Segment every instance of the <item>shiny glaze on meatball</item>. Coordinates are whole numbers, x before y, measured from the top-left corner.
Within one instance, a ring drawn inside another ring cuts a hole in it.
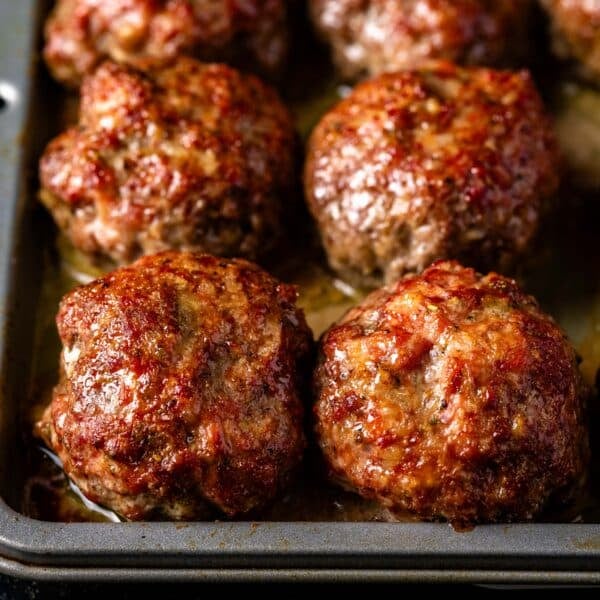
[[[394,280],[406,272],[421,270],[438,258],[456,258],[483,269],[506,268],[529,247],[541,215],[558,188],[560,166],[555,139],[541,100],[528,73],[457,67],[447,63],[438,63],[422,70],[385,74],[357,86],[351,94],[324,116],[311,135],[305,169],[305,189],[310,208],[317,222],[331,266],[349,281],[371,284]]]
[[[59,0],[46,24],[44,57],[53,75],[67,85],[77,86],[85,74],[89,73],[103,60],[107,58],[142,69],[159,67],[184,54],[211,61],[224,61],[263,72],[274,72],[281,67],[287,51],[286,7],[284,0],[114,0],[102,2],[95,0]]]
[[[553,47],[557,55],[563,58],[573,58],[581,63],[581,72],[590,79],[600,82],[600,2],[586,0],[541,0],[542,5],[546,8],[550,17],[554,41]]]
[[[316,397],[315,411],[317,437],[333,477],[367,497],[377,499],[394,511],[408,511],[423,519],[446,519],[458,526],[476,523],[530,520],[551,503],[568,500],[584,478],[589,446],[584,410],[585,389],[578,368],[575,352],[561,330],[514,281],[493,273],[484,277],[453,262],[440,262],[430,267],[420,276],[411,276],[372,294],[323,335],[314,382]]]
[[[277,281],[255,265],[242,260],[227,260],[199,254],[168,252],[144,258],[65,295],[56,320],[63,345],[60,380],[37,431],[62,460],[65,471],[88,498],[130,519],[165,517],[176,519],[202,518],[212,506],[231,516],[257,508],[273,498],[301,460],[304,445],[302,393],[312,337],[301,310],[296,308],[296,290]]]
[[[182,57],[169,67],[152,71],[149,77],[107,61],[83,84],[80,123],[51,142],[41,158],[42,199],[75,247],[89,254],[105,256],[124,264],[142,255],[170,249],[204,251],[215,255],[255,258],[268,252],[282,235],[283,207],[293,183],[295,133],[290,115],[273,90],[254,77],[242,74],[224,65],[204,64]]]
[[[447,59],[463,64],[495,65],[507,63],[525,53],[528,16],[532,4],[531,0],[309,0],[315,26],[331,44],[335,63],[346,77],[355,79],[361,76],[406,69],[413,69],[429,59]]]

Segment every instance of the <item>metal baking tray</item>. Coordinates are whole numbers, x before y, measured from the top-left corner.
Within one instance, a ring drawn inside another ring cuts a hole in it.
[[[0,1],[0,572],[18,577],[41,580],[152,581],[375,581],[600,584],[600,523],[552,523],[482,526],[459,534],[446,524],[365,522],[301,522],[105,523],[50,522],[29,517],[22,513],[22,496],[27,473],[23,419],[32,372],[35,326],[45,268],[44,251],[53,238],[50,220],[36,204],[36,163],[44,144],[56,129],[57,88],[50,82],[39,60],[39,34],[49,3],[34,0]],[[595,259],[592,254],[569,270],[573,278],[562,283],[569,293],[578,288],[582,295],[596,293],[595,283],[590,287],[585,266]],[[557,316],[576,338],[592,326],[588,312],[569,328],[568,317]],[[584,221],[591,232],[599,210],[594,208]],[[560,313],[551,296],[545,305]],[[531,284],[544,289],[544,277]],[[570,314],[585,314],[575,307]]]

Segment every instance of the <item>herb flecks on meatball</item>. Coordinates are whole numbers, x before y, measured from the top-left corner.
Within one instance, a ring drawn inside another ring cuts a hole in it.
[[[453,262],[438,262],[419,276],[411,276],[373,293],[322,336],[314,382],[317,437],[333,477],[366,497],[375,498],[396,512],[407,511],[423,519],[446,519],[456,525],[531,520],[548,506],[569,500],[584,480],[588,451],[588,434],[584,411],[586,393],[577,365],[576,354],[560,328],[511,280],[493,273],[484,277]]]
[[[79,125],[66,131],[49,144],[40,162],[41,196],[58,225],[77,248],[90,255],[109,258],[119,263],[127,263],[143,255],[171,249],[200,251],[221,256],[239,256],[254,259],[267,254],[282,236],[284,208],[293,180],[295,135],[290,115],[273,90],[254,77],[222,65],[201,63],[182,57],[167,68],[155,70],[147,76],[111,62],[104,63],[83,85]]]
[[[287,53],[287,39],[286,8],[284,0],[113,0],[101,2],[94,0],[59,0],[46,25],[44,57],[54,77],[66,84],[74,87],[104,59],[110,59],[141,69],[156,68],[164,65],[181,55],[188,55],[208,61],[229,62],[237,66],[265,73],[273,73],[280,70]]]
[[[258,267],[243,260],[227,260],[199,254],[169,252],[147,257],[65,295],[56,320],[63,345],[60,379],[48,408],[35,429],[60,457],[66,473],[88,498],[130,519],[170,518],[175,519],[204,518],[215,507],[230,517],[261,507],[276,495],[300,461],[304,449],[302,389],[305,384],[312,337],[301,310],[295,307],[296,289],[280,283]]]
[[[431,59],[446,59],[462,64],[505,65],[515,62],[526,54],[529,14],[532,4],[531,0],[309,0],[314,23],[323,36],[332,46],[334,60],[343,75],[351,79],[399,70],[412,69]]]
[[[529,74],[478,68],[461,68],[444,62],[421,70],[385,74],[357,86],[351,94],[323,117],[310,138],[305,173],[305,186],[309,207],[317,222],[331,266],[345,278],[358,283],[375,284],[392,281],[407,272],[422,270],[437,259],[455,258],[482,269],[506,269],[527,250],[538,229],[540,218],[558,188],[560,168],[556,141],[541,100]]]

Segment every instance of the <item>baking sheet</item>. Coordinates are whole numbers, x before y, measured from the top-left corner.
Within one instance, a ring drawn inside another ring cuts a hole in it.
[[[49,119],[63,103],[41,69],[35,67],[33,33],[39,24],[37,9],[45,5],[25,0],[0,6],[0,46],[0,57],[4,58],[0,78],[15,88],[18,97],[0,116],[0,193],[0,329],[2,393],[0,397],[0,548],[0,570],[27,576],[98,578],[147,576],[221,579],[256,576],[324,579],[374,577],[385,579],[457,580],[538,581],[546,574],[549,581],[597,581],[600,573],[600,520],[593,494],[575,515],[552,516],[553,520],[589,521],[578,523],[481,526],[460,535],[444,524],[360,522],[332,522],[347,510],[335,498],[323,514],[312,513],[317,522],[291,521],[291,514],[273,512],[275,522],[201,523],[66,523],[32,519],[22,513],[31,477],[43,476],[31,453],[27,433],[33,407],[43,401],[56,374],[57,342],[51,323],[59,293],[73,284],[72,273],[87,270],[56,249],[50,220],[35,203],[35,162],[44,141],[56,130],[56,120]],[[567,329],[583,357],[583,370],[591,382],[600,363],[600,264],[596,228],[598,222],[597,193],[582,187],[594,185],[596,142],[600,138],[591,133],[597,93],[562,80],[544,90],[559,114],[559,130],[564,139],[572,135],[574,118],[589,138],[575,183],[564,186],[560,212],[546,227],[535,254],[519,268],[518,278]],[[359,296],[326,273],[312,243],[276,269],[283,278],[301,283],[301,300],[315,329],[320,330]],[[320,86],[309,87],[316,94],[295,103],[300,127],[306,130],[340,90],[324,71]],[[352,519],[366,520],[374,517],[350,512]]]

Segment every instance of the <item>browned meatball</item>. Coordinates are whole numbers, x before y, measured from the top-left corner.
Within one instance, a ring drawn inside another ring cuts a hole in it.
[[[326,333],[321,341],[319,363],[315,373],[317,436],[333,476],[365,496],[377,499],[395,511],[408,511],[424,519],[443,518],[460,525],[482,522],[530,520],[548,505],[568,500],[584,480],[588,450],[588,437],[584,413],[585,388],[578,370],[575,352],[555,322],[541,311],[536,301],[522,292],[514,281],[493,273],[484,277],[453,262],[438,262],[419,276],[412,276],[373,293]]]
[[[428,59],[445,59],[467,64],[505,64],[525,53],[528,16],[532,4],[531,0],[309,0],[314,22],[325,38],[331,43],[335,62],[344,75],[351,78],[391,71],[415,68]]]
[[[290,115],[273,91],[254,77],[244,75],[226,66],[204,64],[182,57],[172,65],[146,76],[114,63],[105,63],[83,84],[80,122],[50,143],[41,160],[42,199],[59,225],[76,247],[89,254],[107,256],[121,264],[139,256],[173,248],[202,251],[222,256],[256,257],[269,251],[282,235],[283,206],[293,181],[295,135]]]
[[[386,74],[357,86],[351,94],[320,121],[310,138],[305,175],[305,188],[310,208],[319,226],[331,266],[348,279],[372,284],[396,279],[405,272],[423,269],[437,258],[461,258],[476,267],[504,269],[527,248],[538,227],[539,216],[557,190],[559,166],[556,143],[539,96],[528,74],[477,68],[461,68],[441,62],[424,70]]]
[[[205,60],[227,61],[243,67],[252,67],[262,72],[274,72],[280,68],[287,52],[286,6],[284,0],[114,0],[102,2],[95,0],[59,0],[46,25],[44,55],[49,68],[57,79],[71,86],[77,86],[85,74],[91,72],[103,59],[108,58],[142,69],[164,65],[180,54],[192,55]]]
[[[593,80],[600,81],[600,2],[585,0],[540,0],[547,10],[550,17],[554,36],[554,47],[556,54],[563,58],[573,58],[581,63],[582,73]]]
[[[262,506],[276,494],[301,459],[304,446],[301,386],[312,337],[301,310],[295,307],[296,289],[282,284],[251,263],[241,260],[225,260],[202,254],[168,252],[145,258],[65,295],[56,320],[63,345],[60,380],[37,431],[62,460],[65,471],[87,497],[131,519],[162,517],[189,519],[205,516],[208,506],[214,506],[230,516]]]

